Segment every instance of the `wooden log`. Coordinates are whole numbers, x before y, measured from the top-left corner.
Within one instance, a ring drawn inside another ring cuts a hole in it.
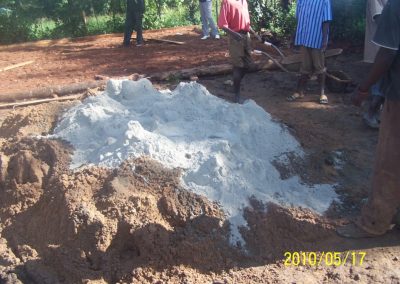
[[[106,85],[106,80],[101,80],[99,81],[93,81],[78,83],[62,86],[51,86],[28,91],[24,91],[11,93],[0,94],[0,102],[6,103],[7,102],[14,102],[20,100],[36,99],[43,98],[47,98],[51,97],[55,95],[62,96],[82,92],[88,89],[95,88]]]
[[[73,100],[79,99],[83,97],[84,96],[80,94],[78,95],[72,95],[61,97],[52,98],[44,99],[33,100],[20,102],[14,103],[10,103],[0,104],[0,109],[4,108],[8,108],[21,106],[25,106],[37,104],[50,102],[54,101],[58,101]]]
[[[137,73],[133,73],[133,74],[127,76],[117,77],[110,77],[106,75],[102,75],[98,74],[94,76],[94,79],[97,80],[104,80],[106,81],[110,79],[125,80],[129,80],[136,81],[143,78],[146,78],[145,75]]]
[[[47,98],[51,97],[55,95],[62,96],[82,92],[88,89],[104,86],[109,78],[107,76],[99,75],[94,76],[99,80],[73,84],[64,86],[52,86],[23,92],[19,92],[0,94],[0,102],[7,103],[23,100]],[[162,81],[164,80],[179,79],[189,79],[195,77],[210,76],[228,74],[232,72],[232,64],[220,64],[222,65],[202,66],[194,68],[163,72],[155,73],[146,77],[149,78]],[[278,67],[269,59],[267,62],[256,62],[248,72],[254,72],[262,70],[272,70]],[[145,75],[134,74],[128,77],[130,80],[137,80],[144,77]],[[134,78],[130,78],[134,75]]]
[[[232,71],[232,64],[221,64],[220,65],[206,66],[202,66],[194,68],[163,72],[160,72],[148,75],[150,78],[161,81],[165,80],[182,79],[189,79],[195,76],[199,77],[221,75],[230,74]],[[272,70],[277,68],[276,64],[273,61],[269,60],[266,62],[256,62],[249,70],[249,72],[254,72],[262,70]]]
[[[12,65],[0,69],[0,72],[2,72],[16,68],[31,64],[35,61],[33,60],[29,61],[28,61]]]

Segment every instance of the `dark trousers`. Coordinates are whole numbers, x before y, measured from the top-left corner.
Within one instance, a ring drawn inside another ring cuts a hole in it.
[[[386,100],[381,118],[381,122],[373,176],[372,179],[372,191],[369,197],[368,203],[363,208],[361,218],[358,223],[364,230],[373,234],[384,234],[390,227],[392,219],[400,207],[400,153],[399,149],[400,141],[400,101]]]
[[[128,0],[127,3],[126,17],[125,24],[124,40],[123,44],[125,45],[129,45],[131,37],[133,30],[136,30],[136,42],[139,44],[143,43],[142,27],[143,17],[143,12],[141,11],[134,5],[132,0]]]

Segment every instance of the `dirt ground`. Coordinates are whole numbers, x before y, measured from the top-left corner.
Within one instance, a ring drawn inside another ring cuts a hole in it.
[[[279,168],[283,178],[299,174],[306,183],[335,183],[341,202],[332,206],[325,216],[318,216],[304,208],[284,208],[257,200],[251,200],[252,206],[244,210],[248,228],[241,229],[247,246],[241,249],[229,246],[228,225],[218,205],[181,187],[179,183],[179,171],[166,169],[156,162],[145,158],[127,161],[115,170],[93,167],[73,172],[68,168],[73,148],[61,141],[44,139],[37,136],[51,133],[60,115],[79,101],[57,102],[0,110],[0,283],[309,283],[400,283],[400,230],[396,228],[386,235],[375,239],[347,240],[336,236],[335,228],[357,214],[363,201],[367,197],[378,132],[366,128],[361,121],[361,110],[349,105],[349,94],[327,93],[331,103],[326,106],[317,104],[317,83],[311,80],[305,99],[290,104],[284,100],[295,88],[297,76],[276,71],[263,71],[246,75],[242,83],[243,95],[254,100],[277,120],[285,124],[306,150],[307,158],[303,161],[293,161],[290,167]],[[122,35],[108,35],[71,40],[48,41],[0,47],[0,68],[34,59],[33,64],[0,73],[0,95],[42,87],[94,80],[95,75],[119,77],[134,73],[147,74],[226,62],[226,39],[201,41],[194,27],[145,32],[145,38],[160,38],[183,41],[184,45],[150,42],[141,47],[121,48]],[[342,252],[342,260],[348,250],[360,258],[360,252],[367,254],[361,266],[358,258],[337,266],[323,262],[319,265],[285,266],[285,252]],[[361,54],[352,49],[328,64],[328,69],[343,70],[356,81],[362,80],[369,67],[361,61]],[[230,87],[223,84],[231,76],[202,77],[198,80],[213,94],[231,101]],[[173,88],[178,82],[160,83],[156,86]]]

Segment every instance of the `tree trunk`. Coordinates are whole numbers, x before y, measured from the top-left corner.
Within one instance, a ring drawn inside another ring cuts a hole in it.
[[[207,66],[203,66],[187,69],[178,70],[172,71],[161,72],[148,75],[153,79],[162,81],[164,80],[185,79],[189,79],[195,76],[199,77],[220,75],[229,74],[232,72],[232,64],[221,64],[219,65]],[[269,61],[261,63],[260,62],[256,63],[252,67],[248,72],[254,72],[265,69],[269,70],[277,68],[276,64],[269,60]]]
[[[13,102],[19,100],[35,99],[46,98],[54,97],[55,95],[62,96],[73,94],[85,91],[88,89],[99,87],[105,85],[106,81],[103,80],[99,81],[92,81],[62,86],[52,86],[33,90],[26,92],[26,91],[10,93],[4,93],[0,95],[0,102]]]
[[[289,6],[292,2],[292,0],[281,0],[281,5],[283,9],[287,10],[289,7]]]

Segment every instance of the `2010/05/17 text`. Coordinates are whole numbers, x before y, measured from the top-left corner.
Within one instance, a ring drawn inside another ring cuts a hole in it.
[[[355,251],[346,251],[344,252],[285,252],[284,255],[285,258],[284,263],[285,266],[317,266],[321,265],[332,266],[339,266],[344,265],[347,263],[356,266],[356,265],[361,266],[363,263],[367,252]]]

